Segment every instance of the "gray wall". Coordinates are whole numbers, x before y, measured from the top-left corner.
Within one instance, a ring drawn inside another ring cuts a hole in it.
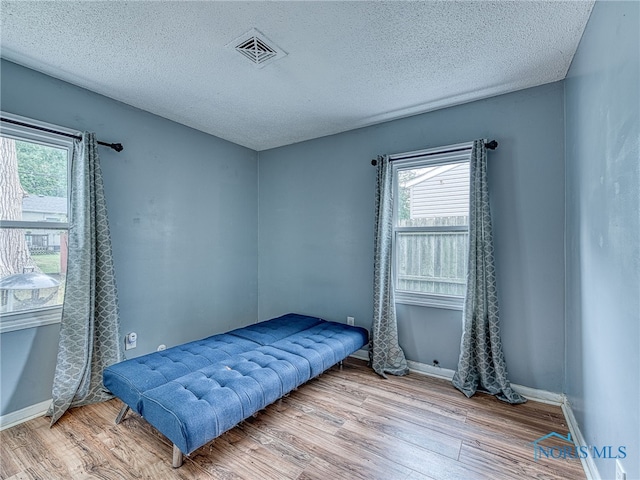
[[[560,82],[259,153],[259,319],[264,319],[293,310],[343,322],[348,314],[356,317],[356,324],[369,328],[372,315],[373,237],[375,172],[369,161],[379,155],[457,143],[484,137],[497,139],[501,146],[490,154],[489,178],[494,218],[496,258],[502,316],[502,339],[512,382],[555,392],[562,392],[564,375],[564,135],[563,86]],[[456,369],[461,331],[461,311],[402,306],[398,311],[400,341],[409,359],[429,364],[437,358],[445,368]]]
[[[640,40],[640,4],[636,2],[597,2],[594,8],[565,83],[566,119],[566,164],[567,174],[566,201],[567,299],[566,392],[587,443],[591,445],[626,445],[628,457],[622,461],[629,479],[640,479],[640,327],[640,124],[639,120],[640,104],[639,50]],[[615,478],[615,460],[597,459],[597,466],[602,478]]]
[[[138,348],[127,352],[128,358],[153,351],[162,343],[170,346],[254,322],[257,317],[257,153],[253,151],[178,124],[3,60],[1,66],[1,107],[4,111],[76,129],[96,131],[100,140],[123,143],[125,149],[121,154],[103,147],[100,152],[108,205],[120,305],[122,334],[132,331],[138,332]],[[51,365],[55,362],[58,328],[44,327],[36,331],[2,334],[2,415],[48,399],[51,395]],[[16,338],[37,338],[19,348],[13,348]],[[18,376],[14,373],[20,368],[24,373]]]

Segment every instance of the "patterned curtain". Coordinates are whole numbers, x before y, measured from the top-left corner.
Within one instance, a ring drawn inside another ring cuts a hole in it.
[[[507,378],[507,371],[501,344],[499,329],[499,315],[494,260],[491,219],[487,178],[487,155],[484,140],[475,140],[472,150],[470,165],[470,203],[469,248],[467,286],[463,315],[463,330],[458,368],[453,377],[453,385],[470,398],[477,390],[496,395],[499,399],[513,404],[526,402],[525,398],[513,391]]]
[[[57,362],[52,393],[53,402],[47,414],[52,417],[51,426],[63,415],[68,408],[106,400],[113,397],[102,386],[102,373],[104,368],[123,359],[122,350],[119,339],[119,318],[116,287],[104,191],[95,135],[91,133],[85,133],[82,139],[74,142],[70,177],[71,187],[71,219],[68,244],[68,263]]]
[[[375,233],[374,262],[374,304],[373,321],[369,347],[370,362],[374,371],[386,379],[385,372],[395,375],[404,375],[409,372],[404,353],[398,343],[398,338],[392,272],[393,211],[393,171],[389,157],[378,157],[377,170]]]

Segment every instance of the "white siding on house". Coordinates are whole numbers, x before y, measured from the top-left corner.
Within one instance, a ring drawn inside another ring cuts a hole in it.
[[[63,197],[56,197],[30,194],[22,198],[22,220],[32,222],[67,222],[67,198]],[[61,247],[61,235],[63,231],[59,229],[48,229],[32,228],[25,231],[26,235],[26,241],[31,254],[39,254],[44,253],[59,252]]]
[[[67,198],[63,197],[58,197],[35,195],[26,195],[22,201],[22,220],[27,221],[46,221],[67,222]]]
[[[469,166],[468,162],[437,166],[411,181],[409,185],[410,189],[410,218],[441,217],[456,217],[468,215],[469,195]]]

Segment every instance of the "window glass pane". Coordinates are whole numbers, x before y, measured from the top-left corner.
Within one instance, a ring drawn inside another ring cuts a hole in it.
[[[68,154],[66,149],[47,146],[0,136],[0,171],[1,175],[0,204],[0,220],[17,220],[43,222],[67,222],[67,176]]]
[[[67,256],[67,230],[19,229],[0,228],[0,243],[3,257],[2,266],[3,271],[0,281],[0,313],[8,313],[61,305],[64,296]]]
[[[460,162],[408,169],[398,170],[398,200],[397,227],[442,226],[468,226],[469,186],[469,162]]]
[[[47,228],[47,222],[68,222],[67,203],[68,151],[65,147],[55,147],[16,139],[6,136],[0,136],[0,221],[28,222],[38,228],[11,228],[7,226],[0,228],[0,314],[26,311],[61,305],[64,296],[67,254],[67,229]]]
[[[396,240],[396,290],[443,295],[464,296],[466,281],[467,249],[468,232],[431,232],[405,233],[397,233]]]

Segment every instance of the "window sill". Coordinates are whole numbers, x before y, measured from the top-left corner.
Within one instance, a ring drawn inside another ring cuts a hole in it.
[[[24,329],[38,327],[62,322],[61,321],[62,307],[58,306],[39,310],[34,310],[5,314],[1,314],[0,325],[0,334]]]
[[[420,294],[407,292],[395,292],[395,303],[435,308],[457,310],[462,311],[464,306],[464,297]]]

